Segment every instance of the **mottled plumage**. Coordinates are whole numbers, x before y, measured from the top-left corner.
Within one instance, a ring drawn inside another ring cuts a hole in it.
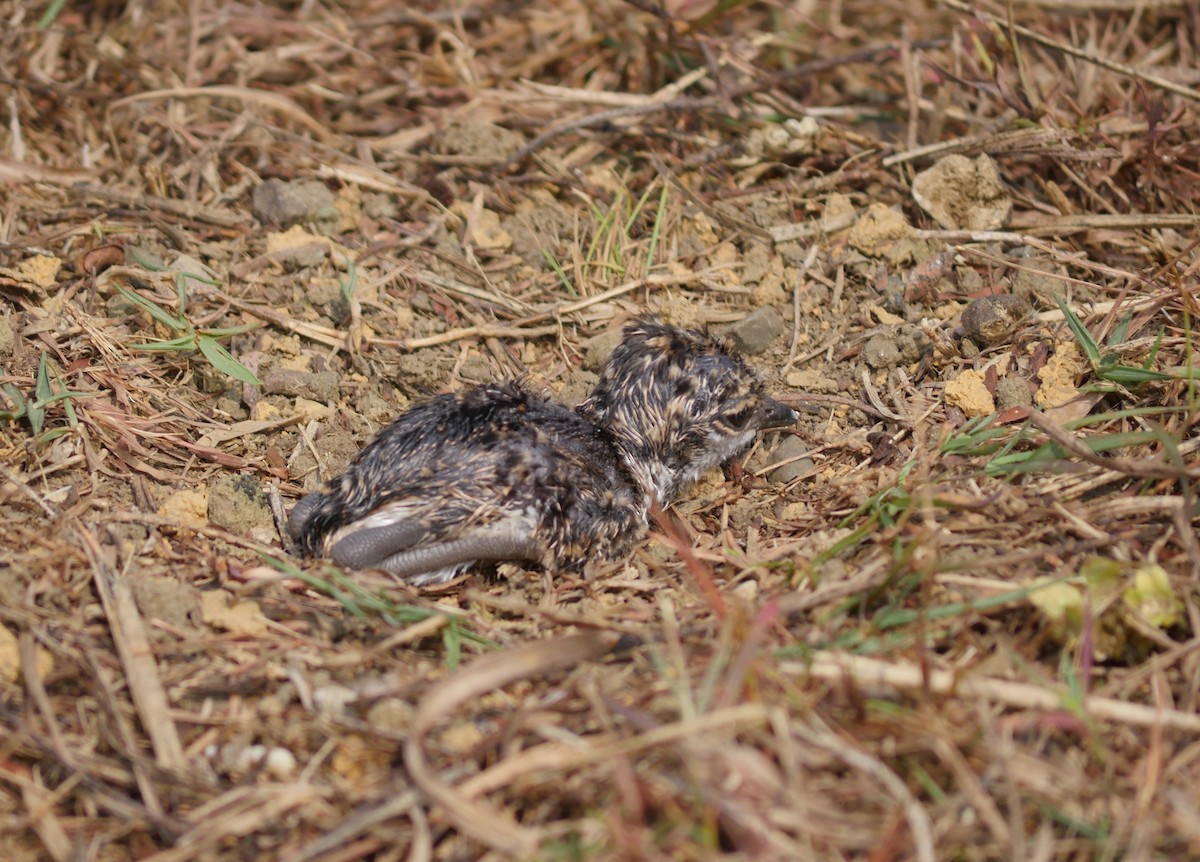
[[[746,449],[761,428],[794,422],[795,413],[767,396],[756,372],[718,340],[705,333],[677,329],[652,319],[633,322],[606,364],[591,396],[575,410],[533,394],[520,381],[483,385],[456,395],[440,395],[419,403],[382,430],[324,490],[303,499],[290,515],[289,530],[304,555],[330,554],[336,563],[352,568],[381,567],[416,584],[441,583],[479,561],[516,560],[537,563],[550,570],[579,569],[590,559],[620,557],[643,535],[651,496],[668,506],[700,474]]]

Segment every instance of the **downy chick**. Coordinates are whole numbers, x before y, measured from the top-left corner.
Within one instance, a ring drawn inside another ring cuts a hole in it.
[[[382,568],[417,585],[445,582],[478,562],[509,560],[536,563],[549,570],[580,570],[588,560],[620,558],[644,535],[651,498],[670,506],[699,475],[747,449],[760,429],[794,423],[797,414],[768,396],[757,373],[725,344],[707,333],[676,328],[651,318],[632,322],[604,367],[594,392],[575,410],[541,397],[516,381],[478,386],[455,395],[439,395],[417,404],[379,432],[341,475],[296,505],[288,529],[305,556],[330,555],[337,564],[351,568]]]

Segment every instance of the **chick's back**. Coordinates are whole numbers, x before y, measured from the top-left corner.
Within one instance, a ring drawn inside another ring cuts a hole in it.
[[[331,539],[366,518],[388,508],[420,530],[418,546],[452,541],[501,522],[524,524],[544,566],[551,568],[577,568],[591,555],[614,556],[624,552],[639,534],[645,518],[645,501],[605,433],[571,409],[534,394],[518,381],[479,386],[458,394],[436,396],[415,405],[382,430],[341,474],[289,526],[303,553],[320,556]]]

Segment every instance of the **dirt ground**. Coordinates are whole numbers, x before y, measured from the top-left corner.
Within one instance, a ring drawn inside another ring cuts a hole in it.
[[[1109,860],[1200,858],[1200,470],[1194,327],[1200,271],[1200,12],[1195,3],[1019,0],[1010,4],[678,0],[436,3],[0,2],[0,800],[2,860],[518,859]],[[646,312],[727,335],[803,418],[794,430],[767,436],[745,459],[706,476],[629,558],[559,577],[509,564],[428,590],[288,554],[279,519],[417,397],[517,375],[570,404],[584,398],[625,322]]]

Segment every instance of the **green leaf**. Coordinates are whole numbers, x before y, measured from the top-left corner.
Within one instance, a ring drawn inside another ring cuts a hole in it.
[[[348,255],[346,255],[345,260],[348,274],[346,283],[341,283],[341,288],[344,299],[349,302],[356,286],[358,278],[356,268]]]
[[[1144,368],[1149,369],[1155,361],[1159,352],[1165,333],[1165,326],[1160,326],[1155,342],[1143,366]]]
[[[252,322],[231,327],[217,328],[205,328],[197,331],[202,335],[218,339],[244,334],[259,328],[263,325],[257,322]]]
[[[1129,311],[1118,323],[1111,334],[1107,342],[1108,346],[1114,347],[1125,342],[1133,316],[1133,312]]]
[[[1101,364],[1101,356],[1099,347],[1077,315],[1070,308],[1062,297],[1058,296],[1056,300],[1063,315],[1069,327],[1087,356],[1093,368]]]
[[[147,258],[142,257],[135,248],[129,249],[130,255],[137,264],[144,269],[151,272],[165,272],[168,268]]]
[[[63,401],[64,410],[70,430],[78,427],[78,419],[71,399],[90,393],[83,393],[73,392],[67,389],[60,376],[55,370],[55,380],[62,391],[60,395]]]
[[[116,289],[128,300],[141,308],[155,320],[176,331],[184,331],[189,327],[187,322],[173,315],[152,301],[145,298],[123,286],[118,284]]]
[[[261,385],[261,381],[255,376],[253,372],[237,360],[220,344],[210,336],[200,335],[197,339],[197,344],[204,357],[218,370],[230,377],[252,385]]]
[[[442,630],[443,643],[446,650],[446,663],[450,670],[456,669],[461,659],[462,645],[462,632],[456,619],[450,618]]]
[[[1133,384],[1154,381],[1160,381],[1173,379],[1170,374],[1149,370],[1145,368],[1121,365],[1103,366],[1097,369],[1097,374],[1104,379],[1123,384]]]
[[[53,0],[43,14],[38,20],[36,25],[39,30],[45,30],[49,28],[57,18],[66,4],[67,0]]]
[[[44,427],[45,419],[45,412],[44,405],[49,396],[53,394],[50,390],[47,372],[47,355],[44,351],[41,355],[35,385],[35,399],[26,404],[26,413],[32,430],[35,436],[39,435]]]
[[[132,345],[132,349],[153,352],[187,352],[197,348],[197,336],[192,334],[169,340]]]
[[[542,246],[541,250],[543,257],[552,268],[569,295],[573,296],[577,295],[575,290],[565,272],[550,250]]]
[[[35,392],[35,396],[39,403],[43,404],[47,402],[54,394],[49,381],[48,355],[44,350],[40,356],[39,366],[36,377]]]
[[[662,229],[663,223],[667,209],[668,186],[664,184],[661,191],[645,262],[645,273],[649,274],[654,264],[654,260]],[[646,194],[651,190],[648,186]],[[639,210],[641,207],[641,202],[639,202]]]

